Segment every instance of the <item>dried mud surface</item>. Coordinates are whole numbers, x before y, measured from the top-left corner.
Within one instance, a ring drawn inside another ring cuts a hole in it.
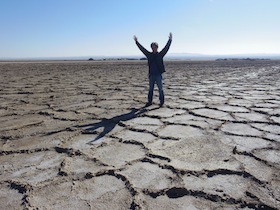
[[[0,209],[167,209],[280,209],[280,61],[219,61],[189,62],[176,61],[166,63],[167,71],[164,76],[166,103],[160,108],[156,88],[153,106],[145,108],[148,87],[147,74],[147,66],[145,61],[83,62],[0,62],[0,69],[0,149],[1,172],[0,177]]]

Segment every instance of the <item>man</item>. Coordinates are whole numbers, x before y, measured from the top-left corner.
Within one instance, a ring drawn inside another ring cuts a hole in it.
[[[156,83],[158,87],[159,93],[160,106],[162,107],[164,103],[164,94],[162,80],[162,75],[165,71],[165,69],[163,61],[163,57],[165,56],[169,49],[172,41],[172,33],[169,34],[169,39],[167,43],[163,49],[159,52],[158,51],[158,44],[155,42],[151,43],[152,52],[147,51],[138,41],[137,37],[135,35],[134,38],[135,42],[138,47],[148,59],[149,73],[149,84],[148,103],[145,105],[148,106],[152,105],[154,87],[155,83]]]

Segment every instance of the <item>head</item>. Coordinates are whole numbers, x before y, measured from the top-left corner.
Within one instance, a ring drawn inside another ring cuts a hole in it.
[[[153,52],[156,53],[158,49],[158,43],[154,42],[152,44],[151,42],[151,47]]]

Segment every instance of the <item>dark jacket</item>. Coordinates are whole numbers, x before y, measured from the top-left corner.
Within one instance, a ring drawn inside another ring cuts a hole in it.
[[[151,64],[155,61],[159,70],[161,74],[165,72],[165,67],[163,61],[163,57],[165,56],[169,49],[172,41],[170,38],[167,43],[163,49],[158,53],[153,53],[148,51],[137,41],[136,40],[136,44],[138,47],[143,53],[147,58],[148,59],[149,71],[149,76],[151,73]]]

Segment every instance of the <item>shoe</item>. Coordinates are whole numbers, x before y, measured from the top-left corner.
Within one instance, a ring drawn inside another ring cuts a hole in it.
[[[146,107],[151,106],[153,104],[151,102],[147,102],[145,106]]]
[[[165,103],[160,103],[160,107],[162,107],[164,104]]]

